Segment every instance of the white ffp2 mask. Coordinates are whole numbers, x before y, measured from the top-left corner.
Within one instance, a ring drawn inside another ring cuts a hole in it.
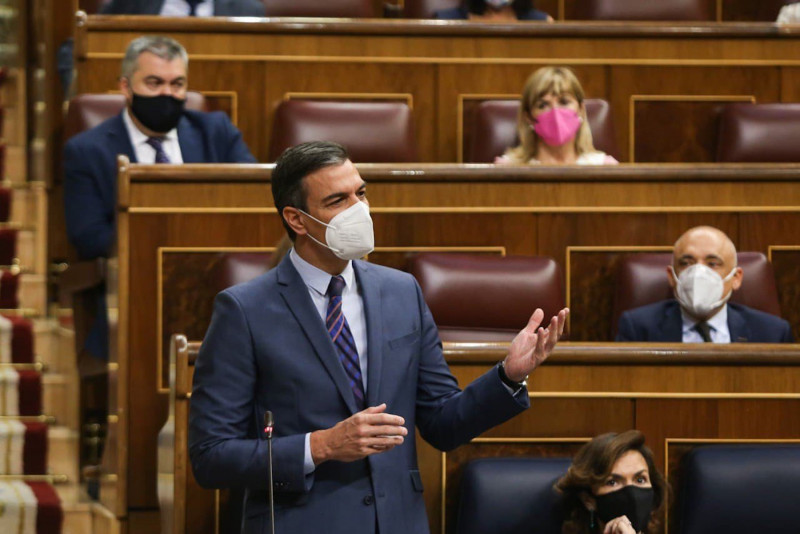
[[[351,260],[360,258],[373,251],[374,247],[374,240],[373,223],[369,213],[369,207],[365,202],[359,201],[333,217],[327,224],[319,220],[302,210],[297,210],[322,225],[326,227],[326,237],[327,244],[315,239],[311,234],[307,234],[312,240],[329,249],[339,258],[345,260]]]
[[[674,268],[670,267],[676,280],[675,297],[684,308],[692,315],[697,318],[706,318],[710,312],[724,304],[730,298],[732,291],[728,291],[727,295],[723,295],[724,284],[735,275],[737,267],[735,267],[723,278],[711,268],[703,264],[697,263],[683,270],[678,277]]]

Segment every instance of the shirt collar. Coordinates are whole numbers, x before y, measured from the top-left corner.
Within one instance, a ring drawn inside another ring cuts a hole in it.
[[[140,130],[134,123],[130,114],[130,110],[127,106],[123,114],[123,121],[125,125],[132,143],[134,147],[146,144],[149,137]],[[166,140],[177,141],[177,128],[174,128],[162,136]]]
[[[289,254],[293,265],[307,286],[322,296],[326,295],[332,275],[316,267],[305,260],[292,248]],[[354,270],[352,266],[352,261],[348,261],[346,266],[340,274],[343,278],[346,285],[344,291],[346,293],[355,289],[355,279]]]
[[[714,332],[718,332],[727,330],[727,302],[720,311],[706,321]],[[694,327],[699,321],[686,313],[681,306],[682,330],[683,334],[693,331]]]

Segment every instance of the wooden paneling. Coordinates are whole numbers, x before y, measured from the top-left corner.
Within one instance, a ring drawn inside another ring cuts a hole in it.
[[[800,310],[800,286],[797,282],[800,278],[800,247],[783,247],[778,246],[770,248],[769,257],[776,273],[776,280],[783,317],[791,318],[795,340],[800,340],[800,326],[798,322],[797,310]]]

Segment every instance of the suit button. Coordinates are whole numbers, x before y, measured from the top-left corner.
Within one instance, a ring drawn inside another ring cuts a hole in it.
[[[373,504],[374,500],[374,499],[373,495],[368,495],[363,498],[363,503],[368,506]]]

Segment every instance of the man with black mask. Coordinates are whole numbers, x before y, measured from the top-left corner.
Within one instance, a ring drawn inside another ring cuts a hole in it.
[[[64,154],[65,181],[64,186],[66,226],[69,239],[83,260],[108,256],[114,237],[117,172],[116,156],[123,153],[136,163],[254,163],[255,159],[243,141],[238,130],[223,112],[208,113],[186,109],[188,56],[182,45],[171,38],[158,36],[143,36],[131,42],[123,59],[119,87],[126,100],[126,108],[118,115],[70,139],[66,144]],[[95,359],[107,359],[107,326],[102,295],[98,295],[98,316],[88,335],[85,348]]]

